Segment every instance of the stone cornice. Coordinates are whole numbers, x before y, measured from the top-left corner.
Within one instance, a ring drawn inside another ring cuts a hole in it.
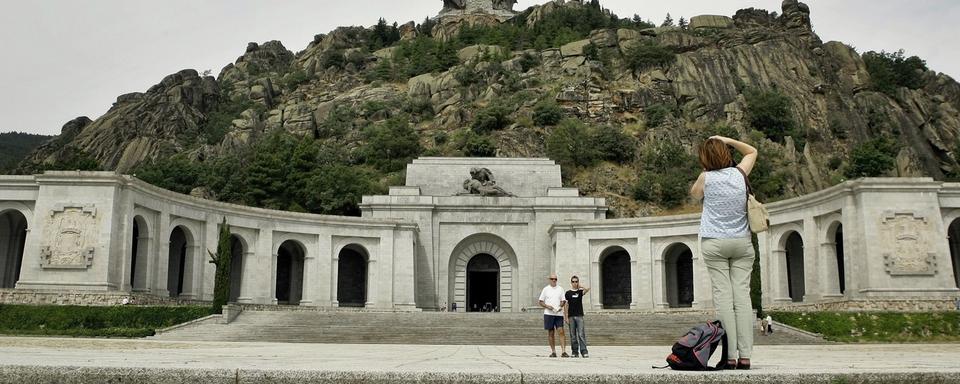
[[[166,202],[215,214],[259,220],[266,219],[298,223],[345,226],[370,228],[383,227],[417,231],[419,226],[415,223],[397,219],[376,219],[346,216],[326,215],[283,211],[252,207],[204,199],[167,190],[157,187],[131,176],[121,176],[125,187],[131,190]]]

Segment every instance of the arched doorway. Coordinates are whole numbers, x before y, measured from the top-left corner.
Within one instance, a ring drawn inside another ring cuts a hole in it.
[[[367,269],[368,257],[366,251],[361,247],[357,245],[350,245],[342,249],[339,254],[338,261],[337,298],[339,307],[364,307],[367,300]]]
[[[843,242],[843,236],[842,225],[838,223],[834,236],[836,259],[838,276],[839,292],[844,295],[845,292],[845,266]]]
[[[281,244],[277,254],[276,289],[276,299],[279,305],[298,305],[302,297],[303,275],[305,252],[304,247],[296,241],[288,240]]]
[[[246,248],[244,241],[236,235],[231,235],[231,254],[230,277],[230,287],[229,302],[236,302],[241,294],[243,265]]]
[[[15,288],[16,284],[19,279],[23,258],[23,254],[27,230],[27,224],[26,217],[20,212],[16,210],[9,210],[4,212],[0,213],[0,288]]]
[[[949,244],[955,283],[956,287],[960,287],[960,219],[955,219],[948,228],[948,240]]]
[[[447,270],[448,280],[446,301],[440,304],[451,311],[464,312],[473,311],[473,303],[477,302],[477,310],[481,310],[488,301],[498,312],[513,312],[516,308],[520,308],[519,303],[515,302],[516,296],[515,288],[519,286],[517,258],[512,246],[502,238],[490,233],[475,233],[460,240],[451,252]],[[468,300],[469,285],[473,285],[472,292],[479,292],[483,289],[488,299],[472,297]],[[478,272],[489,273],[476,275],[468,283],[469,271],[473,268]],[[482,287],[491,285],[497,290],[494,294]],[[481,255],[488,255],[493,261],[489,259],[476,259]],[[496,282],[491,284],[492,276],[496,271]]]
[[[187,251],[190,242],[186,233],[181,226],[176,226],[171,233],[169,245],[168,263],[167,288],[170,297],[179,297],[184,291],[184,281],[186,273],[187,259]]]
[[[793,231],[787,238],[784,249],[786,256],[787,280],[789,296],[793,302],[802,302],[805,294],[804,275],[803,240],[799,233]]]
[[[467,265],[466,288],[466,311],[471,312],[484,312],[499,311],[499,278],[500,266],[496,259],[492,256],[488,254],[478,254],[471,258]]]
[[[600,260],[601,278],[601,287],[602,305],[604,309],[628,309],[632,300],[631,291],[631,279],[630,256],[624,249],[618,247],[607,250]]]
[[[691,307],[694,300],[693,254],[689,247],[684,244],[675,244],[667,248],[664,259],[665,292],[668,304],[672,308],[686,308]]]

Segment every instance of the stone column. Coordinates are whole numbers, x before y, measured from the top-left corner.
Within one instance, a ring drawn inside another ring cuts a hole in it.
[[[160,295],[169,296],[169,291],[167,286],[169,262],[170,236],[170,216],[166,214],[160,216],[158,229],[159,235],[157,243],[159,245],[157,254],[151,256],[153,268],[149,270],[153,272],[153,292]]]
[[[189,243],[186,247],[185,257],[187,258],[184,263],[184,272],[183,291],[179,298],[190,300],[195,300],[200,298],[200,286],[197,284],[201,281],[199,277],[202,273],[202,264],[203,256],[201,248],[197,243],[195,238],[193,243]]]
[[[415,293],[415,254],[414,237],[412,231],[395,232],[392,240],[393,256],[393,285],[392,289],[393,299],[393,308],[404,310],[416,310]]]

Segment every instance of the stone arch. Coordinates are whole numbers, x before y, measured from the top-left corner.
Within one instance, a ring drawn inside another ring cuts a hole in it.
[[[947,233],[954,278],[955,286],[960,288],[960,218],[956,218],[949,224]]]
[[[241,296],[241,294],[245,256],[249,249],[249,244],[244,237],[233,232],[230,236],[231,257],[230,274],[230,287],[229,302],[236,302]]]
[[[299,241],[291,239],[282,242],[277,249],[276,258],[275,300],[280,304],[298,305],[303,295],[303,283],[304,263],[306,255],[306,247]]]
[[[466,310],[467,299],[466,295],[467,283],[467,267],[470,260],[476,255],[485,254],[490,256],[496,260],[499,267],[499,304],[495,304],[501,312],[510,312],[514,310],[515,306],[513,294],[513,288],[518,286],[516,279],[518,274],[516,270],[517,262],[513,248],[504,240],[496,235],[483,233],[469,236],[460,241],[451,255],[449,269],[449,292],[450,302],[455,304],[458,311]]]
[[[668,246],[663,253],[664,279],[664,288],[665,300],[668,304],[670,308],[685,308],[692,307],[694,300],[694,275],[693,252],[685,243],[675,243]]]
[[[499,294],[500,278],[499,280],[500,269],[499,262],[491,255],[484,253],[480,253],[472,257],[468,262],[466,269],[466,301],[465,310],[468,312],[486,312],[499,311]]]
[[[826,235],[824,241],[827,259],[824,260],[827,270],[828,285],[831,289],[832,293],[844,294],[846,290],[846,274],[843,238],[843,227],[841,221],[833,221],[827,226]]]
[[[25,242],[29,227],[29,219],[22,209],[10,208],[4,210],[0,210],[0,288],[15,288],[16,284],[19,279],[23,261]]]
[[[611,246],[603,250],[599,258],[600,270],[600,283],[601,303],[603,309],[629,309],[632,302],[632,287],[631,256],[627,250],[619,246]]]
[[[803,239],[799,232],[794,230],[788,230],[781,236],[779,249],[782,249],[785,259],[783,260],[786,271],[786,286],[788,295],[793,302],[802,302],[805,293],[804,248],[804,244]]]
[[[366,306],[368,298],[369,276],[369,267],[370,255],[366,248],[358,244],[353,243],[343,247],[338,253],[337,290],[337,302],[339,307],[362,307]]]
[[[148,290],[148,285],[147,281],[148,277],[147,269],[148,267],[148,260],[151,244],[150,245],[152,229],[149,221],[139,214],[134,216],[131,234],[132,238],[130,260],[130,268],[129,283],[131,291],[137,292]]]
[[[191,275],[193,258],[192,251],[196,246],[196,242],[193,234],[187,227],[180,225],[175,225],[168,236],[169,242],[167,261],[167,279],[166,286],[170,297],[178,297],[190,291]]]

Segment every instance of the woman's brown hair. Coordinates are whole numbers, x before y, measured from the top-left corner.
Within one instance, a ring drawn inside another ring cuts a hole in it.
[[[711,138],[703,143],[699,148],[699,160],[705,171],[712,171],[729,167],[734,165],[730,151],[725,143],[719,139]]]

